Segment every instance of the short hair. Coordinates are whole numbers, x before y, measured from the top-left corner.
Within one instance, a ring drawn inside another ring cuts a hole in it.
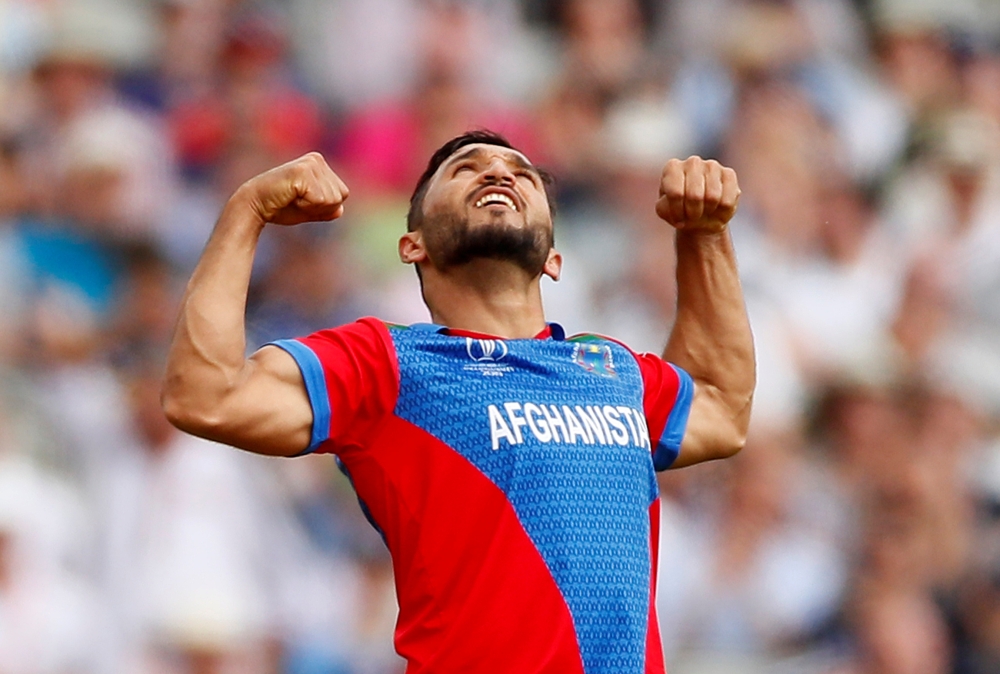
[[[453,138],[437,149],[431,157],[425,170],[418,180],[410,199],[407,217],[407,231],[413,231],[419,227],[423,216],[422,207],[430,180],[445,161],[464,146],[475,144],[484,144],[497,146],[519,151],[507,138],[500,134],[487,129],[475,129]],[[551,215],[554,219],[556,208],[556,203],[551,189],[555,183],[553,175],[544,169],[536,167],[544,186]]]

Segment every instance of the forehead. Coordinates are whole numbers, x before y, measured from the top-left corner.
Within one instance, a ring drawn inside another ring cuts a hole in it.
[[[475,143],[461,147],[445,160],[439,168],[438,174],[449,166],[465,160],[488,161],[499,158],[512,165],[535,170],[534,166],[524,154],[514,149],[483,143]]]

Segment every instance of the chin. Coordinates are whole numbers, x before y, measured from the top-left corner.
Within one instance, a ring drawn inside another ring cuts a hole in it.
[[[469,218],[469,224],[474,227],[483,226],[506,226],[519,229],[523,229],[525,225],[524,221],[520,214],[506,209],[497,208],[477,213]]]
[[[458,266],[476,259],[506,260],[514,263],[533,274],[541,272],[550,248],[550,242],[544,231],[527,227],[520,223],[514,224],[505,219],[495,219],[476,225],[471,223],[463,235],[451,241],[449,248],[442,257],[449,266]]]

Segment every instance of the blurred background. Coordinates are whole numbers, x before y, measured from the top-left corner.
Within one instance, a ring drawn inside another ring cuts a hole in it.
[[[414,274],[394,257],[410,191],[431,150],[455,134],[482,125],[502,132],[558,177],[557,245],[566,256],[565,279],[544,287],[549,317],[569,329],[614,335],[638,350],[660,350],[671,326],[675,302],[672,233],[653,213],[659,174],[668,157],[701,153],[736,167],[744,192],[733,228],[758,349],[759,385],[749,446],[733,460],[662,475],[663,528],[658,605],[670,673],[994,674],[1000,670],[1000,3],[995,0],[404,0],[0,0],[0,671],[4,674],[386,674],[402,672],[391,645],[395,609],[390,560],[328,456],[272,461],[183,436],[165,422],[158,405],[159,379],[180,293],[225,199],[239,183],[266,168],[318,148],[352,189],[346,216],[335,224],[266,232],[255,272],[248,317],[250,347],[373,314],[398,323],[426,320]]]

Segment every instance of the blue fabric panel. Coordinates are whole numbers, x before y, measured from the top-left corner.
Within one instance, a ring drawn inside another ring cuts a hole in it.
[[[286,351],[294,358],[301,372],[313,412],[313,421],[311,439],[309,447],[299,455],[311,454],[320,444],[328,439],[331,416],[331,411],[324,372],[320,360],[310,348],[301,342],[292,339],[275,341],[268,343]]]
[[[666,470],[674,463],[679,455],[689,416],[694,393],[694,383],[689,374],[681,368],[671,365],[678,375],[680,381],[675,401],[662,434],[657,444],[653,458],[654,467],[658,471]]]
[[[366,502],[358,495],[357,500],[363,515],[368,522],[380,536],[388,548],[388,545],[384,531],[375,520]],[[357,493],[351,473],[338,455],[335,460],[339,469],[347,478],[351,485],[352,489]]]
[[[519,441],[504,439],[496,443],[488,407],[506,414],[504,403],[567,406],[628,408],[641,418],[643,385],[639,366],[630,352],[619,344],[603,341],[586,346],[558,340],[483,340],[411,330],[393,330],[392,334],[400,366],[400,391],[395,414],[434,435],[471,462],[506,494],[525,530],[544,559],[572,614],[586,673],[641,673],[644,667],[650,592],[651,553],[649,507],[658,495],[649,442],[623,423],[618,433],[624,442],[598,442],[593,432],[589,442],[575,436],[576,442],[543,441],[526,426],[518,427]]]

